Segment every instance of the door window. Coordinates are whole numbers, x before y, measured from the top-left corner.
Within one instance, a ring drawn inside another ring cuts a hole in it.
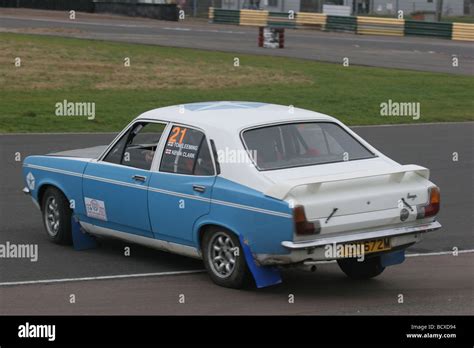
[[[199,130],[181,126],[173,126],[167,140],[161,161],[160,171],[180,174],[195,175],[214,175],[214,169],[209,149],[205,135]]]
[[[113,147],[105,157],[103,161],[146,170],[150,170],[151,166],[157,146],[166,125],[162,123],[140,122],[132,126]]]

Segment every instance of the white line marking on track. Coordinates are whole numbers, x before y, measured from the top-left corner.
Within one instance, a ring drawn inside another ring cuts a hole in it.
[[[86,25],[107,26],[112,26],[132,28],[151,28],[155,27],[144,23],[142,24],[127,24],[119,23],[115,22],[115,23],[111,22],[107,23],[101,22],[86,21],[74,20],[63,20],[44,18],[30,18],[11,16],[0,16],[0,19],[15,20],[31,21],[35,21],[51,23],[74,24]]]
[[[28,281],[6,282],[0,283],[0,286],[27,285],[34,284],[42,284],[57,283],[72,282],[83,281],[100,280],[119,279],[128,278],[145,277],[164,276],[179,275],[201,273],[205,272],[205,270],[187,270],[185,271],[159,272],[155,273],[124,274],[122,275],[100,276],[92,277],[70,278],[56,279],[34,280]]]
[[[180,275],[202,273],[207,272],[204,270],[188,270],[186,271],[163,272],[153,273],[127,274],[122,275],[100,276],[93,277],[71,278],[58,279],[36,280],[28,281],[6,282],[0,283],[0,286],[31,285],[34,284],[44,284],[59,283],[70,282],[87,281],[98,280],[121,279],[141,277],[167,276],[176,275]],[[435,256],[452,255],[454,251],[444,251],[442,252],[423,253],[411,254],[406,254],[406,257]],[[469,253],[473,253],[474,249],[469,249],[467,250],[459,250],[458,253],[460,254]],[[333,260],[331,261],[319,261],[313,264],[328,264],[337,262]]]
[[[409,257],[430,256],[452,255],[455,256],[453,255],[453,251],[444,251],[442,252],[437,252],[425,253],[407,254],[404,256]],[[474,249],[467,249],[465,250],[458,250],[458,254],[467,253],[473,253],[474,251]]]
[[[240,31],[227,30],[207,29],[186,28],[180,27],[163,27],[160,29],[166,30],[179,31],[183,31],[190,32],[188,31],[199,32],[219,33],[238,34],[248,34],[248,32]]]
[[[181,31],[191,31],[191,28],[185,28],[177,27],[173,28],[169,27],[163,27],[162,29],[168,30]]]

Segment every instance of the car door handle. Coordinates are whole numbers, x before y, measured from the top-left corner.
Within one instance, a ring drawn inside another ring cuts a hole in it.
[[[146,177],[141,175],[133,175],[132,178],[137,181],[145,182],[146,181]]]
[[[193,190],[201,193],[205,192],[206,187],[201,185],[198,185],[194,184],[193,186]]]

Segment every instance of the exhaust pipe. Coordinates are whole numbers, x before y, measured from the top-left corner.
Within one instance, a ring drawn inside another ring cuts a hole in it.
[[[302,270],[304,271],[311,272],[315,272],[317,269],[317,265],[311,262],[305,262],[296,266],[297,268]]]

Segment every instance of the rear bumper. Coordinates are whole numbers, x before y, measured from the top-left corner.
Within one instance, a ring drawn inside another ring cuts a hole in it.
[[[424,233],[434,231],[441,228],[441,224],[436,221],[408,226],[377,230],[352,232],[330,236],[324,235],[309,241],[294,242],[290,241],[284,241],[280,244],[291,251],[289,253],[280,255],[270,254],[261,254],[255,255],[256,261],[261,265],[278,265],[293,264],[308,261],[327,261],[339,259],[336,257],[328,256],[325,249],[329,245],[338,245],[354,243],[381,238],[390,238],[390,241],[392,250],[400,249],[421,241]]]
[[[296,242],[285,241],[280,244],[291,250],[312,248],[322,246],[329,244],[337,244],[361,241],[379,238],[383,238],[402,235],[415,233],[418,232],[430,232],[441,228],[441,224],[436,221],[420,225],[395,228],[364,232],[341,234],[329,237],[323,236],[310,241]]]

